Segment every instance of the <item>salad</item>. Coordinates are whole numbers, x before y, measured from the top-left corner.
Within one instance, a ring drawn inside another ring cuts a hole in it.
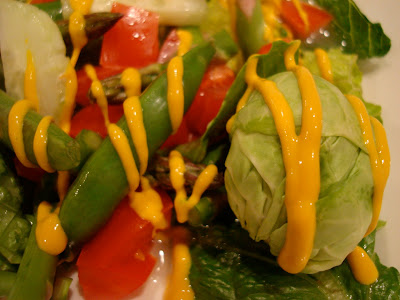
[[[23,1],[5,0],[0,3],[0,51],[1,55],[0,100],[1,208],[0,227],[0,297],[11,299],[139,299],[145,284],[155,287],[161,270],[164,275],[163,299],[309,298],[384,299],[400,297],[399,271],[382,264],[375,250],[375,235],[386,223],[379,218],[383,195],[390,168],[390,154],[379,105],[371,103],[361,87],[362,74],[358,63],[388,54],[392,43],[378,23],[370,22],[352,0],[303,2],[296,0],[175,0],[171,1],[101,0]],[[160,298],[154,292],[141,297]]]

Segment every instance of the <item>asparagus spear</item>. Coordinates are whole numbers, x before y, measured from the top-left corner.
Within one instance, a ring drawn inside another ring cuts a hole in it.
[[[94,13],[85,15],[85,30],[87,38],[90,40],[96,39],[104,35],[123,15],[119,13],[111,13],[105,12],[103,13]],[[69,19],[61,20],[56,22],[63,37],[65,44],[67,48],[72,46],[71,38],[69,32]]]
[[[101,81],[102,86],[106,97],[110,104],[116,104],[121,103],[127,98],[125,92],[123,85],[121,83],[121,74],[117,74],[117,75],[109,77]],[[144,89],[163,71],[164,67],[162,64],[155,63],[143,68],[139,69],[141,75],[142,89]],[[90,89],[88,92],[88,96],[91,100],[95,102],[96,100]]]
[[[154,157],[154,158],[152,163],[155,177],[162,188],[168,190],[173,190],[169,174],[169,164],[168,157],[158,155]],[[195,182],[200,174],[207,166],[203,164],[196,164],[185,158],[184,157],[185,165],[185,175],[184,173],[185,181],[185,189],[190,192],[193,188]],[[218,173],[209,187],[208,190],[214,190],[220,188],[224,182],[222,173]]]
[[[36,241],[35,228],[36,230],[36,222],[34,222],[24,254],[16,276],[15,282],[8,297],[8,300],[19,300],[23,299],[38,300],[49,299],[52,293],[55,272],[57,261],[57,256],[53,256],[46,253],[38,248]]]
[[[80,161],[80,148],[78,142],[73,139],[54,124],[51,124],[48,131],[47,151],[50,165],[56,170],[69,170],[79,165]],[[37,163],[33,150],[33,140],[36,129],[42,117],[34,111],[29,111],[25,117],[23,129],[23,139],[27,156],[30,161],[35,164]],[[10,149],[13,150],[8,134],[8,115],[15,101],[16,100],[9,96],[4,92],[0,90],[0,141]]]

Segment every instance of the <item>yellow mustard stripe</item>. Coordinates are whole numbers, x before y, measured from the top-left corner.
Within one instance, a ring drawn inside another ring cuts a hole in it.
[[[44,201],[39,204],[37,215],[37,224],[35,233],[38,246],[41,250],[51,255],[57,255],[64,251],[68,241],[67,237],[63,229],[60,224],[60,221],[58,216],[59,208],[52,212],[52,207],[49,203]]]
[[[379,273],[374,263],[365,251],[361,247],[357,246],[355,250],[350,253],[347,257],[347,260],[354,276],[358,282],[365,285],[369,285],[375,282],[379,278]]]
[[[27,61],[24,79],[24,93],[25,99],[32,101],[34,109],[39,112],[39,101],[37,93],[36,82],[36,75],[34,63],[31,51],[27,49]]]
[[[177,30],[177,34],[180,40],[178,48],[178,56],[182,56],[189,51],[192,45],[192,35],[189,31],[185,30]]]
[[[157,191],[152,188],[147,178],[141,176],[141,185],[142,191],[140,192],[130,191],[130,205],[133,209],[142,219],[150,221],[153,225],[155,230],[164,229],[168,227],[168,223],[162,211],[163,209],[163,204],[160,196]]]
[[[373,216],[369,227],[366,233],[366,235],[370,234],[375,228],[378,222],[380,212],[382,203],[383,194],[389,173],[390,165],[390,156],[386,134],[382,125],[374,118],[370,118],[362,101],[354,95],[347,95],[347,98],[353,107],[359,121],[365,145],[368,151],[372,172],[374,184],[373,205]],[[375,134],[375,142],[372,127],[373,124]]]
[[[123,104],[124,112],[127,123],[137,155],[138,155],[140,164],[140,175],[144,174],[147,168],[148,160],[148,152],[147,139],[146,132],[144,127],[142,110],[139,98],[136,95],[125,100]]]
[[[332,83],[333,83],[333,75],[332,71],[331,62],[328,55],[326,51],[320,48],[318,48],[314,50],[314,52],[316,56],[318,66],[321,73],[321,76],[326,80]]]
[[[71,63],[74,67],[75,66],[79,57],[81,49],[86,45],[88,41],[85,30],[85,20],[83,14],[78,11],[74,11],[71,15],[69,19],[69,31],[71,38],[71,39],[73,46],[73,52],[71,58]]]
[[[167,78],[168,82],[167,93],[167,98],[169,114],[171,120],[171,124],[173,133],[177,131],[182,121],[184,112],[184,93],[182,80],[183,76],[183,64],[182,57],[178,56],[172,58],[168,65],[167,70]]]
[[[77,88],[78,83],[77,82],[77,78],[75,70],[73,64],[69,63],[66,71],[63,75],[66,81],[65,99],[64,102],[63,107],[60,118],[59,125],[64,132],[69,133],[71,126],[71,118],[75,104],[75,99]]]
[[[140,176],[132,153],[130,149],[129,143],[127,138],[122,129],[115,124],[111,123],[108,127],[108,133],[112,143],[120,158],[123,166],[126,173],[127,180],[131,191],[135,191],[139,185]]]
[[[133,68],[128,68],[123,71],[121,78],[121,83],[124,87],[127,97],[138,96],[141,94],[141,77],[140,73],[137,69]]]
[[[33,148],[37,162],[40,167],[47,172],[51,173],[55,171],[51,166],[48,160],[47,149],[48,129],[53,119],[51,116],[45,116],[40,122],[36,130],[33,142]]]
[[[17,157],[22,164],[27,167],[32,168],[37,167],[29,161],[26,155],[24,142],[23,139],[23,125],[25,116],[29,109],[34,109],[32,102],[28,100],[20,100],[15,103],[12,107],[9,114],[8,119],[8,132],[11,144]]]
[[[88,14],[90,11],[92,4],[93,0],[70,0],[70,4],[72,9],[75,11],[77,11],[84,15]]]
[[[309,22],[307,13],[304,10],[299,0],[292,0],[292,1],[296,8],[302,21],[303,21],[305,27],[305,31],[308,32],[309,30]]]
[[[104,118],[106,128],[110,124],[108,110],[108,102],[106,97],[102,86],[100,81],[98,80],[96,72],[93,66],[91,65],[85,65],[85,71],[88,76],[92,81],[91,86],[90,88],[93,95],[96,99],[96,101],[101,110],[102,114]]]
[[[62,203],[68,190],[70,178],[70,175],[68,171],[58,171],[57,185],[57,189],[60,201],[59,204],[60,207]]]

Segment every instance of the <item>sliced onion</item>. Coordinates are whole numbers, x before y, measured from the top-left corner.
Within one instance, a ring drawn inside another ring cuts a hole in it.
[[[0,0],[0,48],[4,71],[6,90],[8,94],[19,99],[24,99],[24,77],[27,61],[27,50],[30,50],[33,58],[36,74],[36,85],[39,101],[39,112],[44,115],[51,115],[56,117],[61,104],[64,100],[65,90],[65,81],[62,77],[66,69],[69,60],[66,56],[66,48],[60,32],[57,26],[51,18],[44,12],[31,5],[25,4],[17,1],[7,0]]]

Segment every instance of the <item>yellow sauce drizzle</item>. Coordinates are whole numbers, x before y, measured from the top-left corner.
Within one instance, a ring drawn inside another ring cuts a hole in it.
[[[110,124],[108,112],[108,102],[101,84],[97,77],[96,71],[92,65],[85,65],[85,71],[88,76],[92,81],[90,89],[96,99],[96,101],[101,110],[102,114],[104,118],[106,127]]]
[[[365,236],[369,234],[375,229],[378,222],[380,212],[382,203],[383,194],[387,179],[389,175],[390,165],[390,155],[385,130],[379,121],[372,117],[369,117],[364,104],[360,99],[352,95],[346,95],[356,113],[360,124],[365,145],[369,154],[373,178],[374,183],[373,204],[373,217]],[[375,143],[373,133],[372,126],[375,134]]]
[[[228,9],[230,18],[230,24],[233,37],[236,42],[238,39],[237,37],[236,22],[237,17],[236,12],[236,0],[227,0]]]
[[[9,124],[8,130],[9,138],[15,153],[20,162],[25,166],[31,168],[37,167],[29,161],[26,155],[24,143],[23,138],[23,124],[25,116],[29,109],[33,109],[33,103],[28,100],[20,100],[15,103],[12,107],[9,114],[8,119],[8,126]]]
[[[51,255],[57,255],[61,253],[65,248],[67,244],[68,240],[66,235],[63,229],[60,224],[60,221],[58,216],[59,208],[52,212],[52,206],[47,202],[44,201],[39,204],[37,215],[37,225],[35,233],[37,242],[39,248],[45,252]]]
[[[77,90],[77,76],[74,68],[79,57],[81,49],[85,46],[88,40],[86,36],[85,27],[85,20],[83,15],[88,13],[91,7],[92,0],[70,0],[71,7],[74,11],[70,17],[69,24],[69,31],[73,46],[73,51],[71,59],[63,76],[66,82],[65,98],[59,121],[59,126],[64,132],[69,133],[71,125],[71,118],[75,105],[75,98]],[[65,249],[67,242],[67,238],[61,226],[58,216],[59,208],[67,192],[70,176],[68,171],[58,171],[57,187],[60,200],[58,207],[52,214],[50,211],[52,209],[43,204],[44,207],[41,216],[38,211],[38,225],[36,229],[36,239],[42,250],[53,255],[57,255]]]
[[[176,228],[174,234],[174,243],[172,257],[173,268],[168,281],[164,296],[164,300],[194,300],[194,293],[192,289],[190,284],[189,275],[191,264],[191,258],[188,243],[188,238],[187,233],[183,232],[183,228]]]
[[[326,51],[320,48],[318,48],[314,50],[314,52],[316,56],[318,67],[321,73],[321,76],[326,80],[332,83],[333,83],[333,76],[331,64],[329,57]]]
[[[123,166],[126,173],[128,183],[131,191],[135,191],[139,185],[140,177],[132,152],[131,152],[128,140],[122,129],[115,124],[111,123],[108,127],[108,133],[112,143],[118,154],[121,160]]]
[[[296,8],[299,14],[299,15],[305,26],[305,31],[308,32],[309,30],[309,22],[307,13],[306,13],[301,5],[300,1],[298,0],[292,0],[292,1]]]
[[[177,30],[177,34],[180,40],[178,48],[178,56],[182,56],[189,51],[192,45],[192,35],[189,31],[183,30]]]
[[[128,68],[123,71],[121,79],[121,83],[124,87],[127,97],[138,96],[141,94],[141,77],[140,73],[137,69],[133,68]]]
[[[184,187],[185,179],[184,180],[185,166],[184,161],[182,156],[177,150],[171,151],[169,156],[170,178],[172,185],[176,192],[176,196],[174,202],[175,209],[178,222],[183,223],[187,221],[189,212],[199,201],[201,196],[210,185],[217,174],[218,170],[216,166],[211,164],[206,167],[200,174],[195,183],[192,194],[187,200],[187,195]]]
[[[160,196],[151,186],[147,178],[141,176],[141,185],[142,191],[138,192],[132,191],[130,194],[130,205],[134,210],[142,219],[150,221],[153,225],[155,230],[168,228],[168,223],[164,216],[163,211],[162,213],[163,207],[162,201]]]
[[[261,0],[262,7],[262,11],[264,22],[264,40],[267,42],[272,42],[276,40],[274,31],[275,32],[277,25],[281,23],[280,22],[278,17],[280,13],[281,4],[281,0],[263,0],[262,2]]]
[[[291,45],[284,54],[286,69],[293,71],[297,79],[302,97],[303,112],[302,119],[302,126],[300,135],[296,134],[292,111],[283,95],[278,89],[275,83],[269,80],[258,77],[257,70],[258,57],[252,56],[248,61],[245,78],[248,85],[248,89],[238,105],[238,110],[242,107],[253,89],[259,90],[272,113],[283,150],[283,158],[286,174],[285,204],[287,212],[287,229],[285,243],[278,257],[278,262],[283,269],[290,273],[297,273],[302,271],[308,262],[313,247],[316,225],[315,204],[318,199],[320,187],[319,156],[320,143],[322,128],[322,110],[318,92],[311,73],[305,68],[297,65],[294,56],[300,44],[298,42]],[[226,125],[229,131],[233,121]]]
[[[355,250],[353,251],[347,256],[347,260],[349,264],[353,274],[356,280],[362,284],[368,285],[373,283],[378,279],[379,275],[378,271],[374,263],[370,258],[366,252],[361,247],[357,246]]]
[[[139,158],[140,168],[140,175],[144,174],[147,168],[148,158],[148,153],[147,138],[146,133],[143,122],[143,116],[140,102],[138,96],[133,96],[125,100],[123,104],[125,117],[131,134],[132,140]]]
[[[168,65],[167,72],[167,78],[168,82],[167,95],[168,106],[172,129],[173,133],[177,131],[182,121],[184,112],[184,94],[182,81],[183,73],[183,64],[182,57],[178,56],[172,58]]]
[[[45,116],[40,122],[36,130],[33,142],[33,148],[37,162],[40,167],[47,172],[51,173],[55,171],[51,166],[48,160],[47,149],[47,142],[48,136],[47,132],[50,125],[53,120],[52,116]]]
[[[37,95],[36,80],[36,75],[35,68],[31,51],[28,48],[27,53],[27,61],[24,79],[24,95],[25,99],[30,100],[33,104],[33,108],[37,111],[39,111],[39,100]]]

